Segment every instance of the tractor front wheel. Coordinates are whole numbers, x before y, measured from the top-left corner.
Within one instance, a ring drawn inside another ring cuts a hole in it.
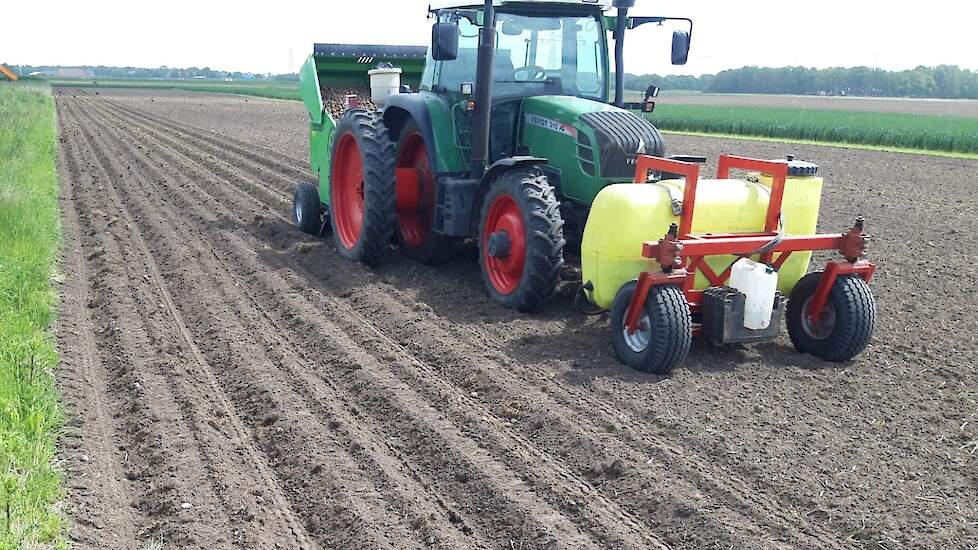
[[[480,229],[480,261],[484,282],[491,297],[505,307],[524,312],[538,311],[552,299],[560,278],[560,271],[563,264],[563,223],[554,189],[545,176],[532,171],[514,169],[501,174],[492,184],[483,201]]]
[[[790,293],[787,308],[788,331],[792,343],[799,352],[810,354],[830,362],[844,362],[852,359],[864,350],[870,339],[874,329],[876,313],[875,300],[869,285],[858,275],[848,275],[837,278],[829,293],[821,317],[816,320],[811,318],[807,312],[823,274],[819,272],[813,272],[802,278]]]
[[[395,224],[394,146],[389,139],[387,130],[382,120],[368,110],[347,110],[337,122],[332,154],[330,193],[330,218],[338,251],[345,258],[371,266],[377,266],[389,251]]]
[[[633,281],[624,285],[617,295],[610,312],[614,351],[621,362],[637,370],[654,374],[667,374],[686,358],[690,350],[693,333],[691,312],[683,291],[676,285],[658,285],[651,288],[639,316],[638,329],[630,333],[625,323],[627,314],[637,283]]]

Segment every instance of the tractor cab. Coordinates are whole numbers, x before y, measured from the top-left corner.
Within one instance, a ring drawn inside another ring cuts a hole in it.
[[[547,174],[568,207],[583,206],[583,215],[596,194],[606,185],[628,180],[633,175],[635,159],[641,154],[663,155],[663,140],[653,125],[637,112],[651,112],[656,91],[648,92],[642,104],[625,103],[622,70],[611,83],[610,56],[616,57],[616,66],[622,68],[625,32],[647,23],[662,23],[672,20],[688,25],[688,30],[673,33],[673,63],[684,64],[688,53],[693,22],[684,18],[627,16],[633,1],[589,0],[537,1],[497,1],[483,6],[456,2],[429,8],[435,22],[420,90],[436,94],[450,105],[455,143],[473,162],[470,170],[474,178],[497,162],[516,157],[547,159]],[[618,7],[617,16],[606,15],[612,7]],[[486,133],[488,144],[477,142]],[[493,45],[480,53],[481,44]],[[481,158],[487,144],[486,158]]]
[[[608,101],[608,62],[606,34],[602,12],[593,6],[572,6],[556,12],[531,6],[518,5],[497,13],[496,20],[497,37],[492,74],[492,92],[495,100],[522,98],[542,95],[579,97],[601,102]],[[453,100],[473,99],[476,82],[481,12],[470,10],[443,9],[436,14],[440,32],[457,33],[457,49],[444,49],[444,44],[438,43],[439,49],[431,49],[422,80],[422,89],[445,95]],[[432,53],[439,56],[438,60],[431,57]]]

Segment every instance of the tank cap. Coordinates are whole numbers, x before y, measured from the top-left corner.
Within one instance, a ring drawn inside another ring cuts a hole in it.
[[[817,175],[818,167],[816,164],[810,162],[795,160],[793,156],[788,156],[787,160],[789,177],[809,177]],[[777,159],[773,162],[785,162],[785,159]]]

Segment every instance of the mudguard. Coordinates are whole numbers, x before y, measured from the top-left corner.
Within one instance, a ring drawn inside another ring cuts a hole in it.
[[[408,119],[413,119],[421,130],[429,158],[434,165],[439,158],[430,113],[424,97],[424,92],[392,95],[388,98],[382,115],[389,132],[390,139],[396,143],[400,138],[400,131]]]
[[[493,182],[499,174],[514,168],[521,167],[527,167],[535,165],[543,166],[547,164],[547,159],[539,157],[527,156],[514,156],[500,159],[495,162],[490,166],[481,180],[476,190],[474,203],[472,209],[472,216],[470,230],[470,235],[474,236],[478,236],[478,227],[483,200]]]

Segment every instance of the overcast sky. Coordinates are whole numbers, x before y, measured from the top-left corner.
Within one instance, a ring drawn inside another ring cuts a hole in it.
[[[227,70],[282,73],[295,71],[310,51],[313,42],[367,43],[428,45],[431,24],[425,18],[428,0],[341,0],[252,2],[214,0],[120,1],[11,0],[4,3],[0,20],[0,62],[29,64],[200,67]],[[971,0],[921,2],[847,0],[773,1],[638,0],[633,15],[689,16],[696,22],[692,53],[688,66],[673,68],[668,63],[668,33],[649,25],[631,33],[625,68],[630,73],[703,74],[746,65],[774,66],[799,65],[818,67],[864,65],[903,70],[920,65],[954,64],[978,71],[977,5]]]

